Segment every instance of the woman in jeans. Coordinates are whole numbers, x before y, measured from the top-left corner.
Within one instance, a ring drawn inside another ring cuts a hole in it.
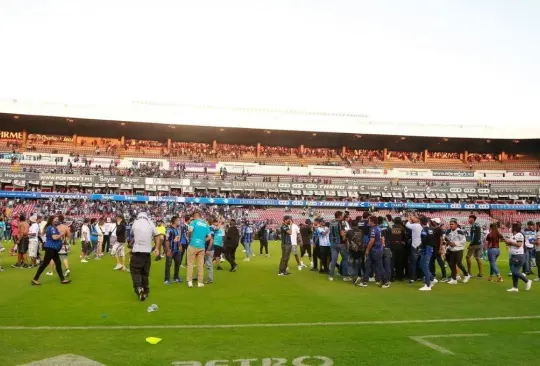
[[[510,292],[518,292],[518,282],[521,278],[521,280],[526,283],[526,291],[530,290],[532,285],[532,281],[527,279],[527,278],[521,271],[525,259],[524,252],[524,243],[525,239],[523,234],[521,232],[521,223],[514,223],[512,226],[512,230],[513,236],[510,238],[504,240],[509,248],[510,258],[510,267],[512,275],[513,287],[507,291]]]
[[[500,272],[496,263],[500,253],[499,243],[503,238],[498,229],[496,224],[490,224],[490,231],[486,238],[486,242],[488,259],[490,264],[490,276],[488,277],[488,281],[492,281],[493,275],[497,275],[497,282],[503,282]]]
[[[64,279],[59,252],[62,248],[64,237],[56,227],[59,223],[58,217],[54,216],[50,216],[47,221],[44,230],[46,236],[46,240],[44,244],[45,255],[35,276],[30,283],[33,285],[41,285],[38,281],[40,276],[51,261],[54,261],[57,273],[61,281],[61,284],[68,284],[72,281]]]

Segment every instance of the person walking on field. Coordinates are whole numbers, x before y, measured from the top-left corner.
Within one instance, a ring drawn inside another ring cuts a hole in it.
[[[53,261],[56,266],[56,271],[61,281],[61,284],[67,284],[71,283],[71,280],[66,280],[62,272],[61,261],[60,262],[59,251],[61,250],[64,238],[56,226],[57,226],[59,222],[58,217],[54,216],[49,216],[44,229],[46,239],[44,245],[45,254],[44,259],[41,263],[34,277],[31,282],[32,285],[41,285],[39,282],[39,278],[50,262]]]
[[[189,231],[191,235],[191,239],[188,248],[188,253],[187,280],[189,289],[193,287],[193,273],[194,263],[197,262],[198,270],[197,281],[199,289],[200,288],[204,287],[203,279],[204,277],[204,261],[205,255],[209,255],[209,253],[212,249],[212,239],[210,229],[208,224],[206,221],[202,220],[200,212],[196,211],[193,216],[193,220],[189,224]],[[208,248],[205,247],[208,242]]]
[[[532,281],[527,279],[527,278],[521,271],[525,258],[524,252],[525,248],[525,238],[521,231],[521,223],[514,223],[512,226],[512,237],[504,240],[509,248],[510,260],[510,267],[512,274],[513,287],[508,290],[508,292],[518,292],[518,283],[521,279],[526,285],[526,291],[530,290],[532,285]]]
[[[226,231],[225,237],[224,248],[224,255],[226,260],[230,263],[231,267],[230,272],[236,272],[238,265],[236,262],[235,254],[237,249],[239,245],[240,235],[238,228],[234,219],[229,220],[229,226]]]

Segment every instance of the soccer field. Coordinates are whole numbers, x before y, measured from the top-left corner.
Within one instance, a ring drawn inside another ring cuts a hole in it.
[[[468,284],[453,286],[439,282],[431,293],[418,292],[420,284],[395,283],[386,291],[372,284],[367,288],[360,288],[341,281],[329,282],[326,276],[306,270],[299,272],[290,260],[291,277],[278,277],[279,243],[271,243],[271,258],[256,256],[251,262],[242,262],[243,254],[239,249],[239,272],[215,271],[215,283],[204,288],[188,289],[186,285],[163,285],[164,261],[152,262],[150,298],[145,302],[139,302],[132,291],[129,273],[114,272],[112,257],[82,265],[78,259],[79,245],[70,256],[72,285],[60,285],[57,276],[41,276],[42,286],[34,287],[29,283],[36,270],[11,269],[14,259],[5,253],[1,254],[6,271],[0,274],[0,365],[18,365],[69,354],[81,356],[104,365],[434,365],[538,365],[540,354],[540,284],[533,285],[532,291],[515,293],[507,293],[511,280],[507,275],[507,252],[498,259],[504,274],[505,283],[490,283],[485,279],[472,279]],[[158,345],[150,345],[144,340],[148,337],[163,338]],[[150,304],[158,304],[158,312],[146,312]],[[62,364],[58,359],[50,361],[50,365]],[[258,253],[258,242],[253,245]],[[485,273],[490,271],[485,262]]]

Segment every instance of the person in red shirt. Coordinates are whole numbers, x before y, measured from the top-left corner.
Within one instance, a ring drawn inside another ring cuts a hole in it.
[[[488,255],[488,259],[490,264],[490,276],[488,277],[488,281],[492,281],[493,275],[497,275],[497,282],[504,282],[501,276],[496,262],[500,254],[500,250],[499,245],[500,241],[504,240],[498,229],[497,224],[494,223],[490,225],[490,231],[486,238],[486,246]]]

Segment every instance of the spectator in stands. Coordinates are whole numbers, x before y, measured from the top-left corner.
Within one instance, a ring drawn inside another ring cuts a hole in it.
[[[532,285],[532,281],[527,279],[527,278],[521,271],[525,259],[524,252],[524,246],[525,240],[524,236],[521,231],[521,223],[514,223],[512,226],[512,237],[504,240],[509,247],[510,259],[510,268],[512,273],[513,287],[507,291],[510,292],[518,292],[518,283],[521,279],[526,285],[526,290],[529,291]]]

